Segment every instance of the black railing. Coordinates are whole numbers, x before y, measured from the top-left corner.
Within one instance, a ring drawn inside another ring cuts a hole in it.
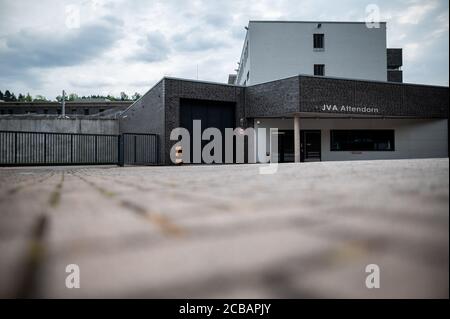
[[[141,134],[125,133],[122,135],[123,141],[123,158],[124,164],[129,164],[144,165],[148,163],[158,163],[158,151],[159,147],[158,142],[158,136],[154,134]]]
[[[113,164],[117,165],[132,164],[158,164],[158,136],[154,134],[133,134],[127,133],[120,135],[87,134],[65,133],[31,132],[7,131],[0,131],[0,166],[45,165],[100,165]]]

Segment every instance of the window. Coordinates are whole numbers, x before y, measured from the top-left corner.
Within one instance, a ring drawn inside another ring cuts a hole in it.
[[[313,48],[316,49],[324,49],[324,34],[314,34],[313,37]]]
[[[72,114],[77,114],[77,109],[72,109]]]
[[[44,109],[43,112],[44,114],[48,114],[48,109]]]
[[[236,83],[240,83],[243,78],[244,75],[243,72],[245,68],[248,58],[248,40],[245,44],[245,48],[241,57],[241,60],[240,60],[238,69],[236,71],[238,72],[237,79]]]
[[[331,151],[395,151],[395,137],[394,130],[330,130],[331,140]]]
[[[100,109],[99,112],[101,113],[105,111],[105,109]]]
[[[247,74],[246,78],[246,82],[250,81],[249,80],[250,75],[250,71],[248,71]]]
[[[2,109],[0,111],[2,116],[4,114],[4,110]]]
[[[89,109],[85,108],[87,109],[84,109],[84,115],[89,115]]]
[[[58,109],[57,112],[58,115],[61,115],[61,109]]]
[[[325,65],[323,64],[315,64],[314,67],[314,75],[317,76],[324,76],[325,74]]]
[[[12,109],[8,109],[8,114],[11,114],[9,115],[13,114],[13,113]]]

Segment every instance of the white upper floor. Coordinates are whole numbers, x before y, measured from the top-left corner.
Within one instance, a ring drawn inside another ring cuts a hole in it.
[[[364,22],[311,22],[289,21],[250,21],[242,51],[236,83],[240,85],[252,85],[288,77],[300,74],[329,76],[356,79],[387,81],[387,62],[386,23],[380,23],[378,28],[368,28]]]

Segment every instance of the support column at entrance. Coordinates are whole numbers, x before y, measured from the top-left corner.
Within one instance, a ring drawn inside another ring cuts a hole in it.
[[[300,117],[296,116],[294,116],[294,161],[296,162],[300,162],[300,121]]]

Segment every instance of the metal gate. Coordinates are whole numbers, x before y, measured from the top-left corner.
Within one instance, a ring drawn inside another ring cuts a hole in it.
[[[121,137],[121,145],[122,153],[120,157],[120,161],[119,165],[145,165],[158,164],[159,160],[159,146],[158,135],[154,134],[145,134],[127,133],[123,133]]]
[[[6,131],[0,131],[0,166],[52,165],[106,165],[110,164],[123,166],[124,164],[139,165],[155,165],[159,163],[159,147],[158,134],[136,134],[126,133],[117,135],[62,133]]]

